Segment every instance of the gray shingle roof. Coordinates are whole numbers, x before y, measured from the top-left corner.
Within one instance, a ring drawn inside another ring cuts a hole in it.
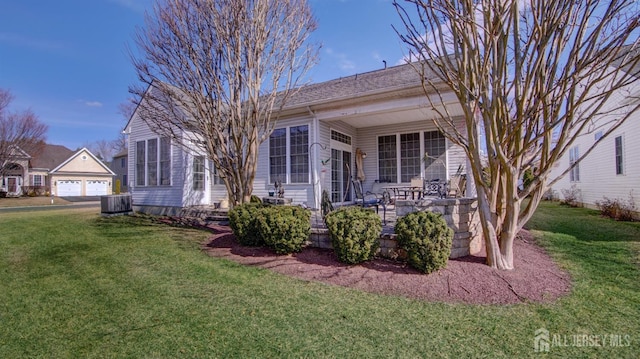
[[[288,100],[286,108],[289,108],[350,98],[356,98],[367,95],[402,88],[414,87],[420,85],[420,76],[410,64],[404,64],[383,69],[336,79],[314,84],[307,85],[303,87],[293,96]]]
[[[55,168],[66,160],[74,154],[74,151],[69,149],[64,146],[58,145],[44,144],[41,150],[38,154],[34,155],[30,161],[32,168],[42,168],[51,170]]]

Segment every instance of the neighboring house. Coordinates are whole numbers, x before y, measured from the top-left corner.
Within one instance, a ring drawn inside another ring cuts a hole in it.
[[[577,202],[594,209],[597,201],[602,201],[605,197],[609,199],[618,199],[626,202],[632,198],[636,208],[640,209],[640,141],[636,141],[640,136],[640,111],[637,111],[618,128],[603,139],[603,135],[611,126],[607,123],[613,118],[619,118],[627,114],[628,109],[637,106],[640,99],[640,64],[632,68],[625,68],[625,70],[635,75],[636,80],[629,86],[616,92],[609,100],[601,112],[607,114],[593,119],[590,128],[589,132],[579,137],[568,151],[557,163],[552,174],[553,179],[564,172],[582,155],[597,142],[599,142],[592,152],[576,165],[559,181],[552,187],[554,195],[565,200],[565,194],[576,197]]]
[[[410,184],[412,178],[437,179],[444,181],[457,172],[459,168],[466,169],[466,158],[462,149],[448,142],[431,121],[435,115],[425,96],[420,77],[409,64],[305,86],[288,103],[281,113],[271,137],[261,145],[253,193],[258,196],[266,196],[277,179],[284,185],[286,199],[290,198],[293,204],[300,204],[319,209],[322,190],[326,190],[336,205],[354,203],[355,198],[350,180],[356,177],[356,152],[362,153],[363,185],[365,191],[380,191],[384,185]],[[136,210],[158,213],[169,213],[186,206],[218,204],[225,201],[227,197],[225,186],[212,174],[211,163],[199,154],[186,150],[153,132],[135,111],[124,130],[129,137],[129,190]],[[454,96],[444,93],[444,98],[450,99],[450,111],[460,115],[460,130],[464,131],[464,121]],[[423,160],[425,152],[438,160]]]
[[[44,144],[38,154],[31,156],[21,151],[15,154],[11,164],[9,164],[10,170],[3,176],[0,190],[6,192],[8,196],[19,196],[24,194],[66,196],[90,196],[111,194],[111,184],[114,173],[88,150],[84,148],[75,153],[64,146]]]
[[[128,150],[124,150],[113,157],[110,167],[115,174],[113,186],[114,194],[116,191],[116,184],[120,183],[120,193],[128,192]]]

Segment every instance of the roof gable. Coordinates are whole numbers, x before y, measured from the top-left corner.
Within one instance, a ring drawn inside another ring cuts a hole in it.
[[[86,173],[105,174],[116,175],[106,164],[101,161],[86,148],[82,148],[55,168],[49,172],[52,174],[63,172],[73,172],[77,173],[79,172]]]

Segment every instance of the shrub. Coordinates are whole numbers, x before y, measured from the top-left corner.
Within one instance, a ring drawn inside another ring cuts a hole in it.
[[[265,244],[279,254],[288,254],[300,251],[310,234],[311,221],[310,220],[311,215],[310,211],[301,207],[293,206],[266,206],[260,210],[257,220],[260,234]]]
[[[436,270],[446,267],[447,262],[451,252],[453,234],[453,230],[447,226],[447,224],[441,214],[430,212],[412,212],[399,219],[396,224],[395,228],[398,246],[407,252],[407,261],[414,268],[424,273],[430,273]]]
[[[374,212],[360,207],[343,207],[328,214],[325,219],[327,225],[333,248],[337,255],[339,261],[349,264],[357,264],[372,259],[375,255],[379,247],[379,239],[382,229],[382,225],[380,217]]]
[[[251,203],[263,203],[261,198],[256,195],[251,195],[250,200]]]
[[[563,195],[564,199],[561,203],[572,207],[576,207],[580,206],[582,199],[581,190],[577,188],[578,187],[574,184],[568,189],[562,189],[561,191]]]
[[[630,193],[628,202],[626,202],[620,199],[614,199],[612,200],[604,196],[602,201],[596,201],[596,205],[600,211],[602,215],[614,219],[618,221],[631,221],[635,220],[637,209],[632,193]]]
[[[260,204],[250,203],[246,203],[241,205],[236,206],[229,211],[229,224],[233,232],[241,245],[250,246],[259,246],[264,245],[264,241],[260,235],[257,218],[260,211],[264,206]]]

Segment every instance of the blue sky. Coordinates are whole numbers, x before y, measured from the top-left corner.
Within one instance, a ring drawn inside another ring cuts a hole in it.
[[[0,88],[8,89],[15,95],[12,110],[32,109],[49,128],[47,142],[75,149],[94,141],[115,139],[127,121],[118,113],[118,106],[129,98],[128,87],[137,81],[126,47],[134,47],[132,39],[136,26],[142,26],[144,11],[151,9],[152,0],[0,0]],[[322,44],[319,64],[311,71],[309,79],[314,83],[382,68],[385,59],[389,66],[399,63],[403,55],[403,48],[390,24],[398,24],[399,18],[390,0],[309,0],[319,25],[312,39]]]

